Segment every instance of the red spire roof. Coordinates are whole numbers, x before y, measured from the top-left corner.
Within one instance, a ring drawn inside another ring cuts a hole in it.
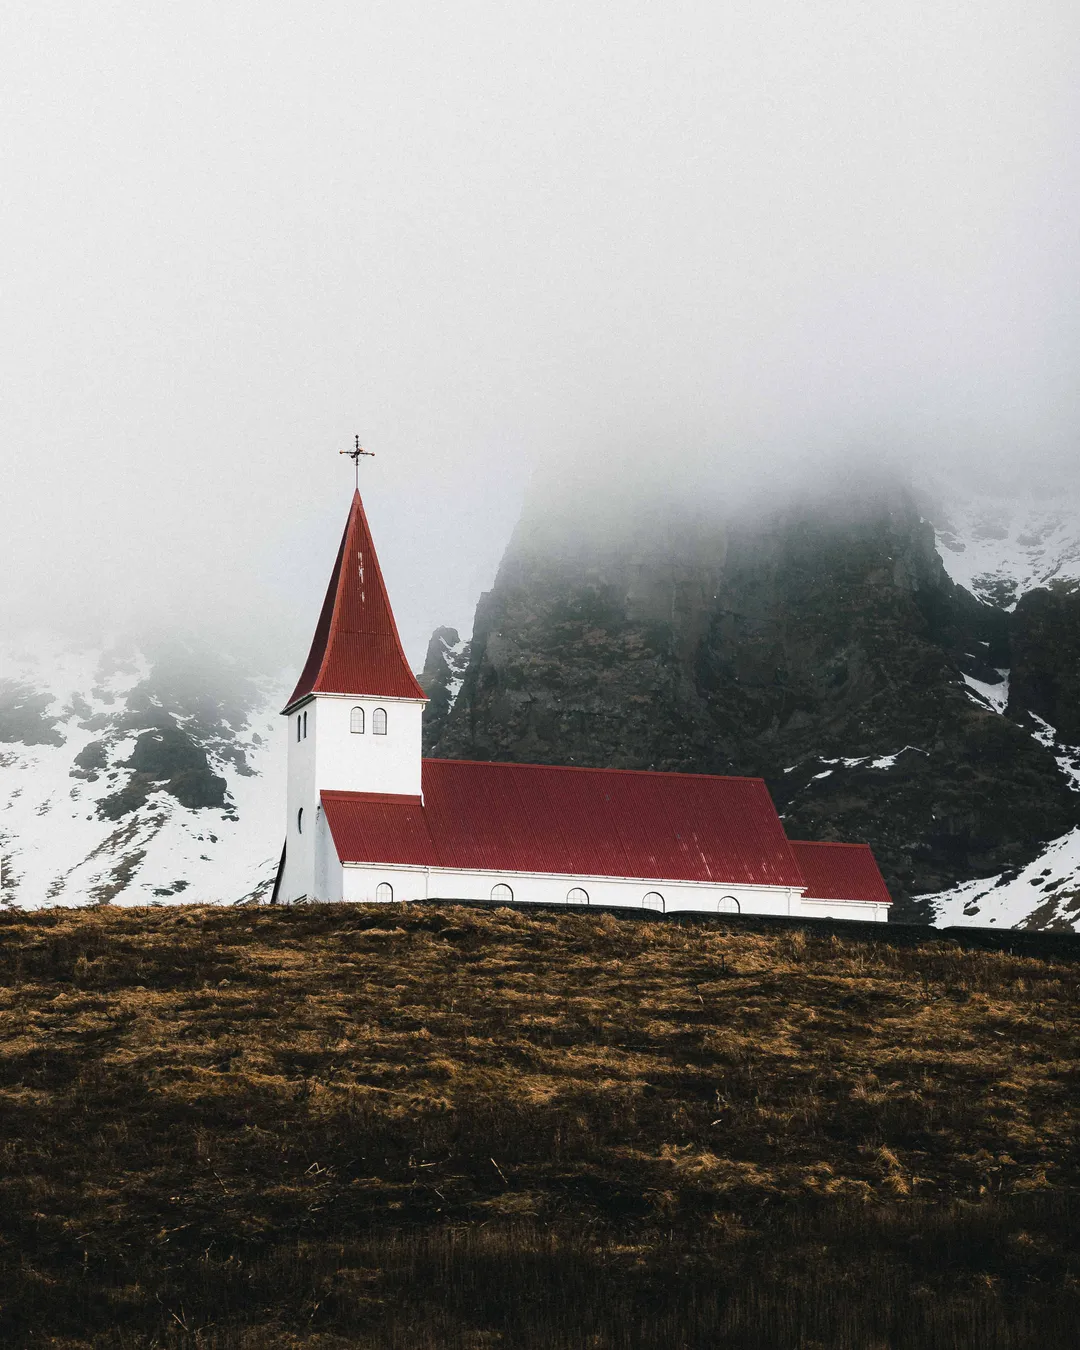
[[[384,698],[427,699],[405,657],[359,492],[354,497],[306,664],[284,711],[313,692]]]

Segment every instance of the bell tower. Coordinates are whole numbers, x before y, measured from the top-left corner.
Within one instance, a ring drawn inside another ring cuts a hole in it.
[[[283,713],[288,720],[287,818],[284,861],[275,894],[282,900],[326,898],[320,884],[324,850],[331,847],[322,811],[320,793],[329,790],[412,798],[421,798],[421,724],[426,697],[405,657],[359,491],[355,492],[305,667]]]

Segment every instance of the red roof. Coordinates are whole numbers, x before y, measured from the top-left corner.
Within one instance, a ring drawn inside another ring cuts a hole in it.
[[[805,883],[763,780],[687,774],[428,759],[422,766],[423,800],[413,797],[323,791],[321,803],[341,862],[375,862],[472,870],[529,872],[801,887]]]
[[[790,846],[807,882],[806,899],[852,900],[891,904],[891,898],[869,846],[864,844],[791,841]]]
[[[353,495],[350,511],[307,661],[284,711],[311,693],[333,693],[357,696],[417,699],[426,698],[405,657],[359,492]]]

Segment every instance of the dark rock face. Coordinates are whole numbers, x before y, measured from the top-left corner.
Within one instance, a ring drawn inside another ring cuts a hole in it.
[[[1007,616],[952,584],[936,554],[932,530],[902,489],[878,485],[811,508],[792,508],[731,526],[656,521],[589,538],[587,530],[558,539],[541,523],[526,520],[516,533],[493,589],[479,603],[470,659],[458,700],[432,740],[432,752],[444,756],[763,775],[793,837],[870,842],[898,904],[894,917],[925,918],[913,896],[1029,861],[1040,843],[1070,829],[1080,813],[1052,755],[1018,725],[970,699],[962,675],[994,683],[1010,660]]]
[[[105,769],[108,764],[108,750],[103,741],[92,741],[74,757],[74,763],[79,769],[89,772],[97,772]]]
[[[423,741],[426,752],[440,739],[468,664],[470,644],[462,642],[456,629],[441,626],[434,631],[428,645],[424,667],[418,678],[429,700],[423,714]]]
[[[146,677],[133,687],[113,716],[88,718],[80,723],[86,729],[138,733],[132,756],[117,766],[130,771],[124,781],[98,803],[98,815],[115,821],[144,806],[151,791],[165,791],[190,810],[229,808],[226,780],[210,767],[210,753],[233,764],[242,776],[252,773],[237,737],[256,698],[254,686],[231,666],[206,654],[179,647],[162,651]],[[105,767],[106,746],[97,740],[76,756],[73,776],[96,777]]]
[[[0,742],[20,742],[27,745],[51,744],[60,745],[64,743],[64,737],[56,725],[58,719],[49,715],[48,709],[55,702],[51,694],[39,692],[4,680],[0,685]]]
[[[69,771],[71,777],[93,782],[97,781],[101,774],[107,770],[109,763],[108,747],[104,741],[97,740],[91,742],[75,755],[73,762],[74,767]]]
[[[171,724],[141,733],[128,765],[134,771],[125,786],[99,803],[99,812],[104,818],[116,819],[143,804],[151,791],[164,789],[184,806],[192,809],[219,808],[225,805],[227,784],[225,779],[213,773],[209,766],[205,750],[183,731]]]
[[[1010,638],[1012,653],[1009,713],[1019,717],[1026,711],[1033,712],[1056,729],[1060,740],[1075,745],[1080,744],[1080,591],[1055,591],[1039,589],[1023,595],[1010,618]]]

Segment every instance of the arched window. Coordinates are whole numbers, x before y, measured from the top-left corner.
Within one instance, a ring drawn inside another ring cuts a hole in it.
[[[734,897],[730,896],[726,896],[719,899],[717,903],[717,912],[722,913],[737,914],[741,912],[741,907],[739,901]]]
[[[350,732],[354,734],[363,734],[365,729],[365,722],[364,709],[359,706],[352,708],[350,716]]]
[[[498,883],[492,889],[490,895],[491,900],[501,904],[511,903],[514,897],[510,886],[503,883]]]
[[[307,736],[307,711],[305,710],[302,715],[303,725],[303,736],[306,740]]]
[[[651,891],[644,896],[642,902],[642,908],[663,912],[665,911],[665,901],[663,896],[659,892]]]
[[[302,733],[302,714],[297,713],[296,736],[297,742],[301,741]]]
[[[567,894],[566,899],[566,903],[571,904],[585,905],[589,904],[589,897],[587,892],[583,889],[579,887],[573,887]]]
[[[377,885],[375,896],[377,902],[382,903],[388,903],[393,901],[393,889],[390,883],[386,882],[382,882]]]
[[[372,734],[377,735],[383,735],[387,734],[387,715],[385,709],[378,708],[373,711],[372,720]]]
[[[299,807],[297,814],[297,827],[298,833],[302,833],[303,808]]]

